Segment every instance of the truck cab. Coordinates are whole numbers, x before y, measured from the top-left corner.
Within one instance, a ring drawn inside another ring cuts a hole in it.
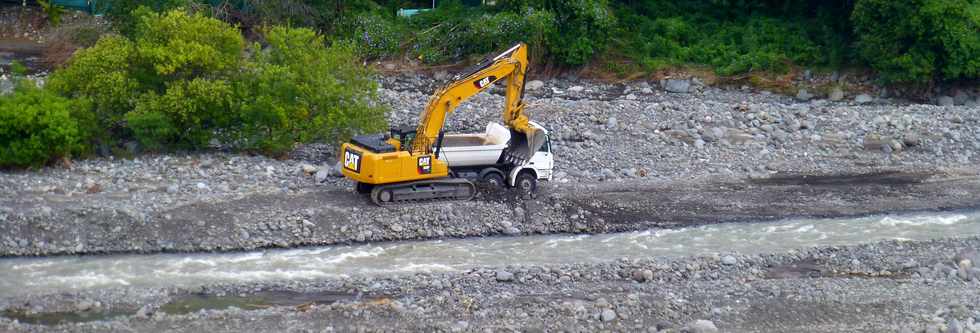
[[[538,180],[550,181],[552,179],[554,162],[550,141],[550,133],[538,124],[530,121],[531,126],[538,128],[545,133],[546,140],[539,150],[533,154],[531,158],[522,165],[515,167],[510,171],[508,179],[508,185],[519,188],[526,191],[532,191],[536,189],[536,184]],[[528,178],[520,177],[522,173],[533,173],[533,182]]]

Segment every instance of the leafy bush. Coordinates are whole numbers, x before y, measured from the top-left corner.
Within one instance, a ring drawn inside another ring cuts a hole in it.
[[[91,107],[101,127],[110,132],[119,130],[123,116],[133,108],[140,84],[133,75],[136,50],[136,45],[124,37],[116,35],[109,35],[99,40],[95,46],[77,52],[64,68],[54,72],[47,81],[46,87],[64,96],[75,98],[85,98],[91,101]]]
[[[940,78],[945,79],[980,78],[980,7],[980,2],[965,0],[912,0],[908,1],[858,0],[855,5],[852,17],[860,56],[881,74],[884,80],[890,82],[924,82]]]
[[[148,150],[196,149],[205,147],[215,139],[232,147],[274,154],[280,154],[291,149],[294,143],[345,138],[360,130],[378,130],[384,123],[384,108],[375,104],[377,87],[367,69],[359,64],[353,44],[337,42],[328,48],[323,37],[310,29],[274,27],[264,33],[265,49],[258,42],[246,52],[242,35],[236,28],[219,20],[178,10],[163,13],[143,11],[131,39],[117,35],[106,36],[92,47],[81,51],[62,69],[53,74],[48,84],[51,89],[66,96],[90,100],[101,127],[109,129],[109,134],[117,139],[135,138]]]
[[[65,11],[64,7],[54,4],[48,0],[38,0],[38,4],[41,6],[44,13],[48,21],[52,26],[56,26],[60,24]]]
[[[64,157],[85,150],[85,128],[74,118],[76,113],[86,112],[87,108],[82,101],[73,101],[36,87],[33,81],[25,80],[20,82],[13,94],[0,96],[0,167],[22,167],[39,165],[54,158]],[[85,114],[78,114],[79,117],[85,118]]]
[[[14,60],[9,63],[10,71],[14,76],[23,76],[27,74],[28,72],[28,68],[21,62],[17,60]]]
[[[359,14],[345,20],[341,27],[343,35],[354,42],[360,55],[366,58],[385,58],[399,55],[400,51],[400,46],[406,35],[404,27],[394,20],[375,13],[370,13],[366,14]]]
[[[141,7],[151,11],[162,12],[192,4],[192,0],[152,0],[148,1],[126,0],[101,0],[95,2],[95,12],[102,13],[110,20],[117,31],[128,36],[135,32],[138,23],[142,14],[135,12]]]
[[[385,125],[385,108],[374,102],[377,98],[377,85],[368,69],[358,64],[354,45],[347,43],[335,43],[327,48],[323,38],[310,29],[274,27],[264,35],[268,48],[259,52],[238,81],[237,95],[239,119],[228,133],[233,135],[228,141],[237,143],[241,148],[260,151],[270,154],[280,154],[292,149],[293,142],[331,141],[348,138],[356,132],[381,130]]]
[[[225,127],[232,116],[232,90],[229,82],[222,80],[210,80],[198,78],[188,81],[174,81],[169,83],[164,94],[158,95],[152,91],[142,95],[134,110],[126,114],[127,123],[137,139],[149,150],[158,150],[169,148],[205,148],[217,131]]]
[[[239,31],[233,27],[219,20],[206,17],[200,14],[190,15],[182,11],[175,10],[161,14],[149,12],[141,16],[135,38],[140,70],[151,70],[146,75],[156,75],[155,81],[166,82],[167,80],[188,79],[200,76],[213,76],[238,69],[244,47],[244,40]],[[163,87],[158,85],[153,88]]]

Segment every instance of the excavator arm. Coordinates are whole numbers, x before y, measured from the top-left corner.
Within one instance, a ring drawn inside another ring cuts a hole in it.
[[[432,96],[420,120],[411,149],[413,154],[427,154],[437,150],[441,143],[439,139],[442,133],[446,118],[463,102],[475,95],[488,89],[501,80],[506,81],[505,105],[502,116],[504,124],[513,131],[523,135],[513,135],[513,154],[522,159],[527,159],[545,143],[545,134],[529,125],[527,117],[524,113],[523,97],[526,73],[528,69],[527,45],[520,43],[494,57],[485,59],[472,68],[457,76],[455,80]]]

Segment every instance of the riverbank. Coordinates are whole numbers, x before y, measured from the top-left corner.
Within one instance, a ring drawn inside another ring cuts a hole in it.
[[[685,332],[830,332],[853,331],[882,332],[915,332],[959,325],[961,332],[971,332],[979,312],[973,305],[980,301],[975,270],[969,261],[976,261],[980,239],[973,237],[924,241],[889,241],[851,246],[824,247],[765,254],[705,253],[682,257],[649,257],[610,259],[609,263],[535,266],[479,267],[462,272],[332,278],[276,282],[211,285],[205,287],[152,289],[114,288],[0,299],[0,308],[8,315],[21,313],[19,321],[0,317],[0,329],[16,332],[41,331],[103,332],[124,331],[250,331],[325,330],[523,331],[527,330]],[[93,316],[106,315],[105,321],[72,323],[56,326],[23,324],[49,313],[49,321],[66,317],[65,313],[87,313]]]
[[[525,201],[508,192],[490,192],[471,202],[431,203],[379,209],[353,193],[350,182],[337,176],[333,146],[318,145],[303,146],[285,160],[220,152],[189,154],[140,155],[134,145],[135,158],[98,158],[35,170],[6,172],[0,179],[0,256],[96,253],[230,250],[451,237],[559,233],[595,233],[801,216],[846,216],[905,210],[937,210],[976,207],[980,194],[977,165],[980,142],[980,107],[907,104],[886,100],[871,102],[812,100],[805,102],[764,93],[692,85],[686,93],[672,92],[657,82],[632,85],[610,85],[553,81],[529,84],[529,113],[552,131],[552,146],[558,163],[554,181],[544,184],[535,199]],[[393,108],[389,117],[393,125],[413,123],[436,79],[403,76],[383,80],[382,99]],[[503,97],[486,93],[463,105],[446,124],[451,131],[481,132],[488,121],[498,121]]]

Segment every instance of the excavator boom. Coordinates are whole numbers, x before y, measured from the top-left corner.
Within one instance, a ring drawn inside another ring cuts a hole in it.
[[[545,143],[544,134],[528,124],[528,118],[524,113],[524,106],[523,98],[525,82],[528,67],[527,46],[522,42],[495,56],[485,59],[473,67],[456,76],[454,80],[431,97],[426,109],[420,118],[415,141],[412,147],[413,153],[429,153],[438,148],[437,139],[443,128],[446,117],[462,103],[471,97],[490,88],[499,81],[506,81],[505,103],[502,115],[504,124],[509,128],[520,134],[513,136],[515,143],[511,152],[518,159],[526,160]]]

